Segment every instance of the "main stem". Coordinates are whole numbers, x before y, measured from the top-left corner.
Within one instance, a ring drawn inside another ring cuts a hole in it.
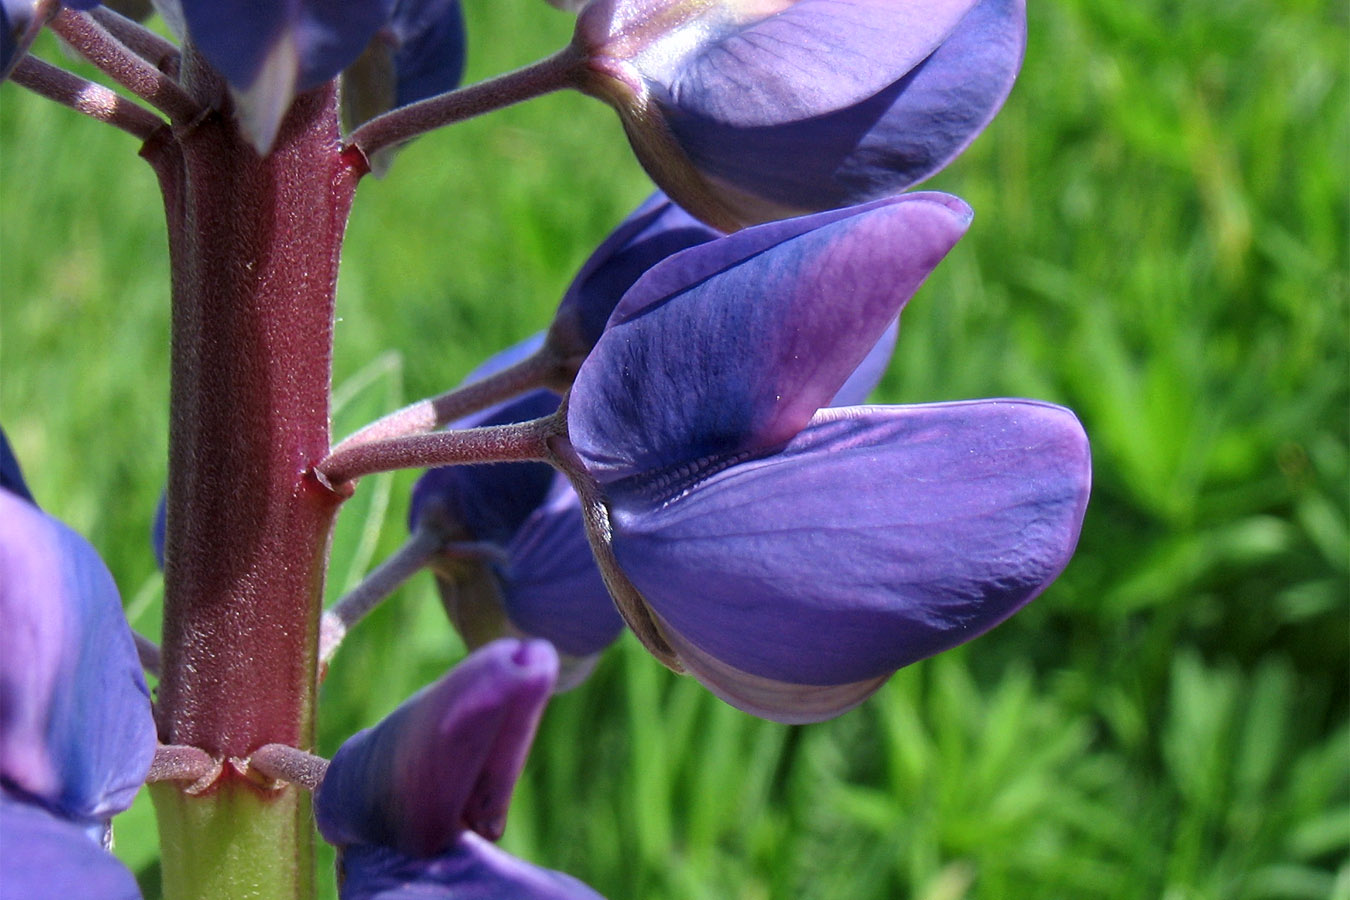
[[[329,451],[329,409],[333,306],[339,251],[359,170],[340,151],[335,94],[330,85],[299,97],[282,125],[274,151],[260,159],[226,110],[152,139],[142,152],[157,171],[165,197],[173,278],[172,361],[162,676],[156,705],[161,742],[196,747],[225,763],[218,782],[192,796],[170,781],[153,786],[164,851],[165,897],[311,897],[312,833],[308,796],[292,786],[275,789],[248,779],[231,763],[270,743],[312,749],[317,639],[327,541],[339,498],[313,479],[309,469]],[[226,105],[223,84],[187,50],[183,83],[204,108]]]

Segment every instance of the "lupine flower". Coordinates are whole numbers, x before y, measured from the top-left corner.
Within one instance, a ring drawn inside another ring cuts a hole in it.
[[[590,670],[590,658],[615,639],[623,627],[587,545],[579,503],[569,483],[544,463],[501,463],[476,466],[449,466],[429,470],[414,486],[409,515],[410,529],[433,528],[447,536],[446,550],[433,566],[441,596],[454,623],[470,648],[507,635],[542,637],[553,643],[568,661],[564,686],[571,687]],[[456,428],[520,422],[552,413],[558,406],[559,397],[541,389],[455,424]]]
[[[414,487],[409,516],[410,530],[430,527],[450,535],[444,556],[432,567],[447,612],[470,648],[503,636],[532,636],[550,639],[565,657],[561,688],[574,687],[589,671],[595,655],[616,638],[622,626],[587,545],[579,501],[568,480],[541,463],[512,463],[474,466],[448,466],[429,470]],[[547,338],[559,354],[575,358],[578,365],[599,338],[618,300],[646,270],[674,253],[719,237],[719,233],[698,222],[658,192],[646,201],[615,230],[584,265],[563,298]],[[830,403],[836,405],[862,402],[883,374],[896,339],[897,324],[894,320]],[[547,391],[538,391],[452,424],[454,428],[521,422],[555,411],[559,399]],[[470,373],[465,382],[475,381],[533,354],[542,342],[537,336],[496,355]]]
[[[6,896],[119,898],[140,896],[134,880],[124,866],[105,851],[112,815],[127,809],[147,774],[156,745],[147,687],[113,579],[93,548],[72,530],[40,510],[33,502],[0,433],[0,619],[0,703],[0,830],[4,835],[0,880]]]
[[[907,407],[823,408],[924,278],[964,232],[971,213],[959,200],[939,194],[912,194],[862,207],[760,226],[672,258],[642,278],[624,298],[573,385],[568,420],[571,444],[602,497],[606,518],[590,524],[600,559],[613,554],[606,580],[629,604],[628,619],[647,617],[677,661],[723,698],[746,711],[787,722],[816,721],[855,706],[898,668],[971,639],[999,623],[1035,596],[1063,569],[1077,540],[1089,486],[1087,439],[1070,411],[1033,401],[1006,400]]]
[[[1025,0],[720,0],[704,4],[680,0],[596,0],[580,11],[574,43],[589,61],[582,88],[615,106],[643,167],[670,196],[700,218],[723,229],[869,201],[898,192],[940,170],[982,130],[1006,98],[1021,63],[1025,41]]]
[[[338,847],[342,900],[387,900],[471,897],[496,900],[595,900],[597,894],[575,879],[519,861],[488,843],[502,835],[509,800],[557,674],[557,656],[548,642],[502,639],[474,652],[442,679],[412,697],[376,727],[355,735],[338,750],[315,797],[315,819],[324,838]]]

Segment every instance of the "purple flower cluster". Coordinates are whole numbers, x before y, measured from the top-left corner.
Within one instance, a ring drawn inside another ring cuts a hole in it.
[[[626,623],[656,657],[744,711],[786,723],[820,722],[857,706],[898,669],[984,634],[1040,594],[1066,566],[1077,541],[1091,484],[1088,438],[1071,411],[1039,401],[1002,399],[907,406],[865,405],[890,358],[904,306],[969,228],[973,211],[950,194],[902,191],[944,167],[985,127],[1012,88],[1026,42],[1023,0],[595,0],[580,6],[564,83],[612,104],[658,192],[620,225],[580,270],[546,333],[491,359],[467,379],[470,387],[543,353],[554,367],[529,390],[451,423],[456,431],[543,422],[541,457],[429,470],[413,489],[409,528],[436,541],[431,567],[449,616],[472,651],[463,663],[339,749],[314,797],[319,832],[339,849],[342,898],[594,898],[589,887],[496,850],[510,796],[551,692],[577,684]],[[156,740],[146,687],[113,580],[89,544],[36,507],[0,435],[0,820],[5,890],[114,898],[139,895],[129,874],[102,846],[111,816],[127,807],[150,767]],[[286,0],[161,0],[161,11],[228,88],[243,131],[266,154],[295,96],[341,77],[348,128],[457,87],[466,47],[458,0]],[[0,63],[9,72],[54,4],[2,0]],[[165,523],[161,507],[154,542],[162,554]]]

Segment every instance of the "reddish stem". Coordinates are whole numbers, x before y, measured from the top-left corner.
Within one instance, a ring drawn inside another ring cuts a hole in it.
[[[341,242],[358,174],[340,153],[335,92],[331,85],[298,97],[282,125],[274,152],[262,159],[242,137],[232,116],[217,111],[142,150],[159,175],[166,202],[173,284],[171,413],[162,677],[157,708],[162,742],[195,746],[218,758],[244,757],[268,743],[311,746],[318,620],[327,536],[340,499],[307,474],[328,449],[333,300]],[[220,84],[189,52],[184,59],[185,84],[199,98],[220,96]]]
[[[558,53],[525,67],[476,84],[401,107],[379,116],[360,126],[350,135],[350,145],[369,157],[386,148],[394,146],[426,132],[547,93],[574,86],[584,60],[570,44]]]

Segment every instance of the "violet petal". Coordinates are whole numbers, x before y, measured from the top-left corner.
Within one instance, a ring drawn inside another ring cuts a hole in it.
[[[600,900],[600,895],[581,882],[565,874],[535,866],[510,855],[473,833],[464,833],[441,855],[429,858],[411,858],[380,847],[353,847],[344,852],[342,862],[343,878],[339,893],[342,900]]]
[[[1026,33],[1024,0],[766,0],[715,3],[695,7],[666,0],[596,0],[579,15],[576,43],[589,58],[591,71],[584,88],[616,107],[638,158],[659,186],[701,219],[728,228],[861,203],[899,192],[938,171],[974,139],[1003,103],[1021,65]]]
[[[968,227],[970,212],[963,202],[944,194],[916,193],[860,207],[759,226],[677,254],[645,275],[625,296],[573,385],[568,417],[570,439],[592,475],[602,483],[667,470],[672,474],[698,461],[756,452],[790,439],[838,391],[880,339],[907,300]]]
[[[1076,542],[1088,494],[1090,467],[1087,439],[1071,411],[1034,401],[998,400],[902,407],[858,407],[823,410],[805,431],[775,454],[727,468],[659,499],[637,490],[611,494],[613,545],[621,566],[666,625],[709,656],[760,678],[800,685],[839,685],[867,681],[976,637],[1004,620],[1048,585],[1067,563]]]
[[[239,91],[249,89],[282,42],[290,46],[295,68],[294,91],[305,91],[333,78],[359,55],[374,34],[390,19],[393,0],[218,0],[180,0],[191,42],[226,80]]]
[[[8,491],[31,503],[35,502],[23,477],[21,469],[4,432],[0,428],[0,488]]]
[[[148,693],[134,644],[112,577],[94,549],[79,534],[8,491],[0,491],[0,622],[0,693],[5,707],[0,729],[0,775],[7,784],[69,818],[99,823],[128,807],[149,769],[156,741]]]
[[[899,318],[891,323],[872,349],[848,378],[831,400],[829,406],[852,406],[864,404],[871,393],[876,388],[890,363],[898,338]]]
[[[546,638],[567,656],[582,657],[599,652],[615,640],[624,627],[596,565],[585,534],[579,500],[567,479],[557,474],[549,497],[531,514],[507,546],[507,562],[501,569],[503,600],[510,622],[524,634]]]
[[[389,26],[396,37],[397,47],[394,53],[394,66],[397,77],[396,106],[403,106],[454,89],[461,81],[465,67],[466,41],[464,19],[459,0],[396,0]]]
[[[755,127],[690,112],[682,103],[662,108],[669,129],[696,169],[716,185],[732,186],[774,205],[805,211],[860,203],[898,192],[938,172],[971,143],[991,120],[1009,94],[1022,61],[1026,36],[1024,0],[983,0],[971,10],[945,42],[902,77],[853,104],[827,109],[818,115]]]
[[[349,130],[389,110],[453,90],[461,81],[465,67],[466,41],[464,21],[459,0],[394,0],[391,16],[387,24],[376,33],[359,57],[344,69],[342,76],[343,124]]]
[[[117,858],[97,845],[81,827],[34,805],[0,794],[0,833],[3,837],[3,850],[0,854],[0,882],[4,896],[29,900],[69,900],[76,897],[86,900],[140,900],[142,895],[132,873]]]
[[[412,856],[425,857],[444,852],[466,827],[494,837],[501,833],[507,804],[557,674],[557,654],[548,642],[502,639],[477,650],[437,682],[414,695],[378,725],[352,737],[337,751],[315,799],[315,819],[326,840],[342,848],[360,844],[384,846]]]
[[[648,270],[674,253],[719,237],[722,233],[696,220],[658,191],[648,198],[608,236],[582,266],[561,301],[549,334],[549,340],[562,354],[583,358],[599,338],[611,314],[627,290]]]
[[[414,486],[410,506],[410,528],[415,528],[433,506],[438,507],[437,514],[466,531],[469,539],[505,545],[528,516],[543,502],[553,482],[554,472],[547,464],[535,462],[513,462],[468,466],[445,466],[428,470]],[[560,404],[557,395],[545,390],[537,390],[452,424],[453,428],[519,423],[550,414]]]

